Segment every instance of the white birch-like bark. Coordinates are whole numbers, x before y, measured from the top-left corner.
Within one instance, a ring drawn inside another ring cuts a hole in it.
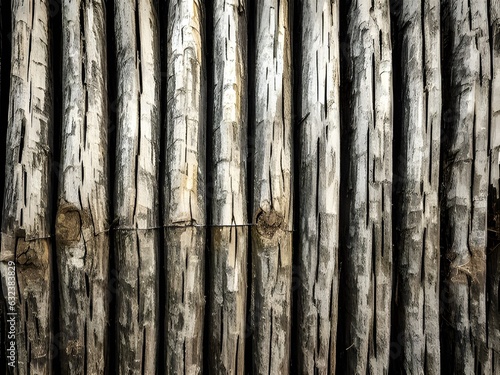
[[[391,317],[392,271],[392,77],[392,55],[389,0],[359,0],[352,2],[348,14],[348,69],[347,73],[350,87],[348,122],[350,154],[349,153],[348,202],[349,207],[345,273],[347,289],[346,342],[347,372],[352,373],[384,374],[388,372],[389,360]]]
[[[51,204],[50,167],[53,125],[50,35],[48,13],[48,0],[13,0],[11,4],[12,18],[12,44],[11,73],[6,151],[5,188],[0,255],[0,268],[4,296],[9,297],[9,286],[15,283],[14,309],[6,312],[17,314],[8,317],[15,319],[17,365],[13,372],[17,374],[52,374],[51,338],[52,334],[52,242],[50,238]],[[10,278],[9,262],[15,262],[15,281]]]
[[[115,23],[118,93],[115,193],[115,213],[116,229],[114,235],[116,260],[119,281],[117,307],[118,324],[117,339],[117,366],[119,374],[132,373],[153,374],[157,372],[157,349],[159,333],[159,240],[160,233],[159,190],[160,105],[160,74],[159,31],[157,13],[153,0],[115,0]]]
[[[246,173],[247,143],[247,16],[244,2],[239,0],[216,0],[213,5],[213,38],[214,42],[213,55],[214,98],[213,119],[211,134],[212,148],[213,194],[211,203],[212,211],[212,237],[210,251],[210,274],[209,345],[214,351],[210,367],[210,373],[233,373],[242,374],[244,370],[246,319],[247,257],[248,235],[247,218]]]
[[[108,313],[107,282],[108,278],[109,236],[107,232],[109,224],[108,202],[107,109],[105,6],[102,1],[66,0],[62,2],[63,82],[63,116],[59,195],[56,223],[57,267],[59,278],[59,307],[60,369],[63,373],[80,374],[101,374],[105,372],[107,347]]]
[[[336,345],[338,310],[338,276],[340,159],[340,118],[339,87],[340,83],[339,50],[339,1],[314,1],[306,0],[295,10],[302,13],[301,51],[302,57],[300,70],[302,78],[300,90],[300,108],[297,118],[301,119],[298,131],[300,135],[299,186],[299,247],[300,283],[298,306],[298,372],[303,373],[317,373],[324,374],[335,373],[336,363]]]
[[[253,368],[255,373],[287,374],[290,370],[291,330],[292,254],[292,228],[293,221],[292,198],[292,161],[293,139],[291,112],[292,97],[291,76],[291,48],[289,18],[289,1],[268,1],[259,0],[256,5],[256,58],[254,63],[256,67],[255,94],[255,134],[254,179],[252,249],[251,313],[253,328]]]
[[[205,298],[204,294],[205,264],[205,227],[206,223],[205,192],[205,176],[206,78],[204,28],[204,2],[197,0],[179,0],[170,2],[169,9],[167,39],[167,64],[168,70],[167,87],[166,150],[165,219],[167,299],[166,314],[166,359],[167,373],[175,374],[179,373],[196,374],[203,372],[203,341]],[[207,353],[210,357],[215,354]]]

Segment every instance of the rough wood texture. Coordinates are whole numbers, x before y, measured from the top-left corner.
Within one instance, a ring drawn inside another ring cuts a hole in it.
[[[322,1],[303,1],[296,11],[302,12],[301,51],[302,56],[301,63],[302,86],[300,90],[300,112],[297,116],[300,120],[299,196],[299,248],[300,282],[298,309],[298,373],[334,373],[336,366],[336,345],[338,310],[337,306],[338,296],[339,189],[340,185],[340,136],[339,91],[340,78],[339,63],[339,1]]]
[[[487,278],[487,298],[488,304],[487,308],[488,326],[488,347],[493,350],[492,362],[492,368],[500,370],[500,0],[492,0],[490,4],[489,14],[490,26],[490,38],[492,69],[492,76],[490,96],[490,151],[490,170],[488,214],[489,218],[488,229]]]
[[[291,113],[292,94],[291,87],[291,51],[289,21],[289,1],[268,1],[260,0],[256,5],[256,40],[255,123],[255,137],[253,214],[252,243],[251,319],[253,327],[253,372],[261,374],[287,374],[290,370],[291,328],[292,252],[293,213],[292,208],[292,151],[293,147]]]
[[[244,367],[246,320],[247,254],[248,238],[247,217],[246,177],[247,139],[247,28],[245,2],[240,0],[216,0],[213,5],[214,44],[213,49],[213,73],[214,81],[213,126],[211,130],[212,150],[213,191],[212,202],[212,238],[210,250],[210,265],[209,344],[213,351],[210,361],[210,373],[243,373]]]
[[[445,68],[446,84],[442,89],[450,94],[446,106],[452,111],[453,119],[444,123],[443,134],[449,135],[444,153],[443,178],[445,182],[443,207],[445,211],[444,246],[446,253],[444,268],[444,284],[450,295],[449,301],[444,308],[444,318],[442,350],[447,362],[443,369],[450,372],[468,374],[478,371],[482,373],[491,373],[490,353],[487,347],[486,304],[486,214],[488,186],[488,141],[489,95],[491,74],[488,23],[488,12],[485,1],[449,0],[444,2],[442,14],[445,33],[445,52],[448,57]]]
[[[402,341],[402,366],[406,374],[440,374],[439,305],[440,213],[438,200],[441,111],[440,29],[440,7],[439,0],[425,0],[420,2],[412,0],[403,0],[397,22],[398,33],[402,33],[401,54],[401,61],[394,62],[401,65],[402,79],[402,139],[394,141],[401,143],[401,151],[396,168],[400,173],[396,192],[402,205],[398,208],[401,219],[398,223],[398,273],[396,303],[400,321],[398,334]]]
[[[53,124],[52,111],[52,87],[49,34],[48,1],[39,0],[33,1],[13,0],[11,4],[12,18],[12,58],[5,169],[6,185],[2,221],[2,231],[0,255],[3,292],[7,296],[8,261],[16,261],[16,330],[17,374],[50,374],[52,370],[52,359],[50,353],[50,340],[52,333],[52,303],[51,298],[52,262],[50,232],[51,211],[50,166]]]
[[[206,214],[205,201],[205,168],[206,84],[204,38],[204,3],[197,0],[179,0],[170,2],[169,7],[167,39],[168,76],[167,81],[167,117],[165,206],[167,303],[166,309],[166,349],[167,373],[175,374],[179,373],[196,374],[202,372],[203,358],[203,340],[205,299],[204,295],[205,237]]]
[[[384,374],[388,372],[389,360],[391,316],[392,261],[392,63],[389,5],[389,0],[360,0],[352,2],[348,11],[348,78],[350,86],[350,111],[347,115],[348,121],[350,153],[349,157],[348,196],[349,214],[347,219],[349,227],[346,240],[346,260],[345,273],[347,289],[346,342],[347,372],[352,373]]]
[[[60,181],[56,222],[57,266],[59,285],[59,322],[61,342],[60,355],[60,372],[76,374],[103,374],[106,363],[108,315],[107,288],[108,273],[109,239],[107,231],[109,224],[108,202],[107,129],[106,39],[104,5],[101,1],[66,0],[62,2],[63,44],[63,119]]]
[[[159,321],[159,237],[159,176],[160,116],[159,31],[156,11],[153,0],[115,0],[115,30],[117,50],[118,110],[117,124],[115,202],[115,250],[119,284],[117,305],[118,327],[118,373],[131,373],[154,374],[157,370],[157,352]]]

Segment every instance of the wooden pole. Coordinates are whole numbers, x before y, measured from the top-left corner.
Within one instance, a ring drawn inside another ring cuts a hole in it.
[[[66,0],[62,2],[63,80],[63,120],[60,180],[56,223],[57,265],[59,280],[59,309],[61,346],[59,350],[60,358],[60,371],[70,373],[103,373],[106,365],[108,314],[107,282],[108,278],[109,237],[107,230],[109,226],[108,200],[107,115],[106,45],[104,4],[100,1],[90,2],[84,0],[70,1]]]
[[[159,32],[156,8],[153,0],[115,0],[115,24],[118,90],[115,196],[115,216],[116,226],[114,234],[116,260],[119,281],[117,306],[118,326],[118,372],[152,374],[157,373],[157,352],[159,329],[159,241],[160,232],[159,191],[160,103],[160,89]]]
[[[352,373],[388,373],[391,321],[392,264],[392,61],[389,4],[388,0],[361,0],[352,3],[348,13],[348,77],[350,88],[348,122],[350,152],[349,156],[348,195],[349,214],[347,219],[349,227],[346,240],[346,262],[345,273],[347,289],[346,342],[347,372]]]
[[[52,246],[50,225],[51,219],[51,189],[50,185],[53,123],[52,102],[51,52],[49,34],[48,4],[44,1],[29,1],[13,0],[11,4],[12,18],[12,55],[5,170],[6,184],[2,221],[2,232],[0,252],[2,283],[4,297],[13,296],[13,306],[6,312],[16,314],[8,317],[15,319],[16,336],[15,340],[17,363],[15,374],[50,374],[52,370],[52,358],[50,350],[52,332]],[[15,262],[15,270],[10,268]]]
[[[182,0],[169,3],[167,42],[168,73],[167,84],[167,94],[165,196],[165,220],[167,300],[166,313],[166,351],[167,373],[184,373],[193,374],[201,373],[203,368],[203,342],[205,299],[204,291],[205,269],[205,233],[206,217],[205,194],[205,175],[206,79],[204,29],[204,2],[196,0]]]

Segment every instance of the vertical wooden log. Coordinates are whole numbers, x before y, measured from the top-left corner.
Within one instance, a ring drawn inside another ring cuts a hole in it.
[[[107,286],[108,274],[109,240],[107,230],[109,226],[107,147],[107,107],[105,10],[102,1],[64,0],[62,4],[63,60],[63,119],[60,182],[56,223],[57,267],[59,277],[60,317],[60,369],[63,373],[82,374],[91,373],[104,374],[106,363],[108,316]]]
[[[203,331],[205,304],[204,290],[205,236],[206,215],[205,196],[205,139],[206,113],[206,83],[204,39],[204,2],[197,0],[170,1],[169,8],[167,39],[168,76],[167,85],[167,119],[165,204],[167,289],[166,324],[166,349],[167,373],[178,373],[197,374],[202,372],[203,358]]]
[[[340,80],[339,63],[339,1],[307,1],[303,1],[297,11],[302,13],[301,54],[301,74],[303,78],[300,94],[300,142],[299,237],[300,285],[298,307],[298,372],[303,373],[335,373],[336,363],[336,353],[338,282],[339,204],[340,172],[340,134],[339,91]]]
[[[159,322],[159,266],[159,192],[158,187],[159,177],[160,115],[159,33],[157,15],[153,0],[121,0],[115,2],[115,26],[117,62],[118,98],[117,137],[116,149],[115,212],[116,228],[114,237],[119,286],[117,311],[118,319],[118,372],[152,374],[157,372],[157,349]]]
[[[350,147],[348,185],[348,201],[349,209],[345,273],[347,289],[346,350],[348,373],[379,374],[388,373],[390,340],[392,272],[392,109],[392,62],[389,5],[387,0],[361,0],[351,3],[348,16],[348,78],[350,86],[350,112],[347,116],[350,135],[349,143]]]
[[[293,211],[292,206],[292,153],[293,147],[291,113],[292,94],[291,81],[291,52],[289,18],[289,1],[261,1],[256,3],[256,57],[255,62],[256,70],[255,93],[255,138],[253,215],[252,246],[252,271],[251,310],[253,326],[253,369],[255,373],[287,374],[290,368],[291,328],[292,248]]]
[[[443,355],[447,362],[447,371],[465,374],[477,372],[491,373],[490,354],[487,347],[486,314],[486,216],[488,185],[488,150],[489,95],[491,78],[487,2],[475,2],[464,0],[448,0],[443,5],[443,19],[448,51],[448,61],[445,91],[449,93],[448,107],[453,115],[450,121],[444,123],[443,134],[447,134],[449,138],[445,148],[443,179],[445,183],[445,215],[444,246],[446,250],[444,284],[450,295],[449,303],[445,307],[445,317]]]
[[[489,208],[488,248],[487,259],[487,293],[488,309],[487,313],[488,321],[488,347],[493,349],[492,368],[500,370],[500,0],[494,0],[489,3],[490,37],[492,72],[492,76],[490,96],[490,122],[489,126],[490,136],[490,167]]]
[[[240,0],[216,0],[213,5],[214,45],[213,50],[214,104],[211,134],[213,153],[212,157],[213,169],[212,224],[212,240],[210,250],[210,274],[209,347],[213,348],[210,369],[210,373],[233,373],[242,374],[244,370],[245,334],[246,322],[247,252],[248,230],[247,226],[246,168],[247,146],[246,141],[247,125],[247,28],[245,2]]]
[[[17,367],[15,374],[50,374],[52,370],[52,360],[50,350],[50,340],[52,333],[52,302],[51,298],[52,266],[50,220],[51,216],[50,161],[52,150],[52,134],[53,126],[50,48],[48,11],[48,2],[43,0],[27,1],[13,0],[11,4],[12,18],[12,50],[11,75],[5,169],[6,185],[2,221],[2,232],[0,254],[3,292],[7,297],[13,282],[15,290],[14,307],[6,312],[16,314],[9,316],[15,318]],[[12,280],[8,262],[16,262],[15,281]]]
[[[440,213],[438,200],[441,110],[440,31],[440,7],[439,0],[425,0],[420,2],[409,0],[404,0],[398,18],[398,29],[402,36],[401,57],[402,84],[402,140],[395,140],[401,144],[401,153],[397,163],[397,170],[401,173],[397,196],[401,197],[398,250],[398,306],[400,321],[398,335],[402,335],[402,356],[404,372],[410,374],[440,374],[439,305]]]

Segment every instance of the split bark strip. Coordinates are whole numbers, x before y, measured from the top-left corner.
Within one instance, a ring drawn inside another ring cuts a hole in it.
[[[87,373],[100,374],[104,373],[106,362],[108,311],[107,282],[108,278],[109,238],[107,231],[109,224],[107,146],[107,107],[105,11],[102,1],[66,0],[62,2],[63,36],[63,129],[60,174],[60,184],[56,222],[57,268],[59,279],[60,308],[59,313],[61,333],[60,368],[63,373],[82,374]]]
[[[440,214],[438,201],[441,109],[440,34],[440,0],[425,0],[420,2],[412,0],[404,0],[398,19],[399,29],[402,33],[401,67],[402,71],[402,153],[398,163],[398,168],[401,172],[401,187],[402,201],[399,245],[398,286],[400,301],[400,327],[402,335],[402,354],[404,372],[410,374],[440,374],[439,301],[439,261],[440,231],[439,222]]]
[[[450,50],[448,73],[449,86],[443,89],[450,94],[450,105],[453,115],[452,120],[444,126],[443,133],[450,135],[445,154],[446,163],[444,167],[446,224],[445,233],[446,262],[445,287],[450,293],[449,303],[445,308],[445,318],[448,323],[444,328],[443,356],[450,359],[451,371],[457,373],[491,373],[490,353],[487,346],[486,305],[486,220],[487,196],[489,184],[488,142],[489,98],[491,73],[488,23],[486,2],[447,0],[443,10],[443,22],[447,24],[445,38],[449,38]]]
[[[253,327],[253,372],[261,374],[289,374],[291,342],[292,243],[293,216],[292,205],[292,153],[293,147],[291,113],[292,94],[291,81],[291,52],[289,20],[289,2],[276,0],[268,1],[259,0],[256,5],[256,40],[255,127],[254,211],[252,237],[252,274],[251,307]]]
[[[347,236],[346,278],[348,287],[347,300],[346,342],[347,372],[352,373],[363,373],[382,374],[388,372],[390,343],[392,270],[392,210],[391,206],[392,182],[392,60],[389,7],[389,0],[360,0],[352,3],[348,13],[349,69],[351,111],[348,115],[348,127],[351,134],[349,142],[351,151],[348,181],[349,201],[349,232]]]
[[[180,373],[195,374],[202,372],[203,360],[203,331],[205,304],[204,290],[205,240],[206,211],[205,204],[205,169],[206,86],[204,26],[204,3],[197,0],[179,0],[170,2],[169,7],[167,39],[168,74],[167,89],[165,214],[167,291],[166,322],[167,335],[166,348],[167,373],[176,374]]]
[[[210,251],[210,275],[209,346],[214,351],[210,361],[209,373],[232,373],[243,374],[245,366],[244,362],[246,323],[246,304],[248,227],[235,225],[247,225],[246,166],[247,150],[247,28],[245,2],[240,0],[216,0],[213,5],[214,45],[213,54],[214,100],[212,133],[210,139],[213,139],[213,170],[212,225],[212,241]]]
[[[302,22],[303,26],[301,36],[302,64],[301,75],[305,77],[301,91],[301,112],[298,117],[304,120],[300,125],[300,152],[299,237],[300,284],[298,307],[298,373],[307,373],[334,374],[336,367],[336,344],[338,311],[337,307],[338,295],[339,198],[340,178],[340,136],[339,87],[340,83],[339,48],[339,1],[303,1],[297,11],[302,12]]]
[[[488,319],[488,347],[493,349],[492,368],[500,369],[500,126],[500,0],[492,0],[490,4],[490,37],[492,69],[492,77],[490,98],[491,102],[490,115],[490,179],[488,216],[492,219],[489,224],[487,263],[487,293],[488,309],[487,313]]]
[[[52,262],[50,232],[51,203],[50,186],[53,121],[52,102],[52,86],[49,33],[48,2],[41,0],[27,1],[13,0],[11,4],[12,16],[12,48],[11,75],[5,169],[6,185],[2,221],[2,232],[0,253],[3,294],[8,297],[9,274],[8,261],[16,262],[15,311],[8,311],[16,314],[16,334],[17,374],[52,374],[51,341],[52,333]]]
[[[160,122],[160,88],[159,33],[157,15],[153,0],[123,0],[115,2],[115,28],[117,48],[118,112],[117,125],[115,201],[115,219],[117,226],[114,237],[119,280],[117,313],[118,317],[118,373],[134,373],[153,374],[157,372],[157,357],[159,318],[159,231],[159,172]]]

